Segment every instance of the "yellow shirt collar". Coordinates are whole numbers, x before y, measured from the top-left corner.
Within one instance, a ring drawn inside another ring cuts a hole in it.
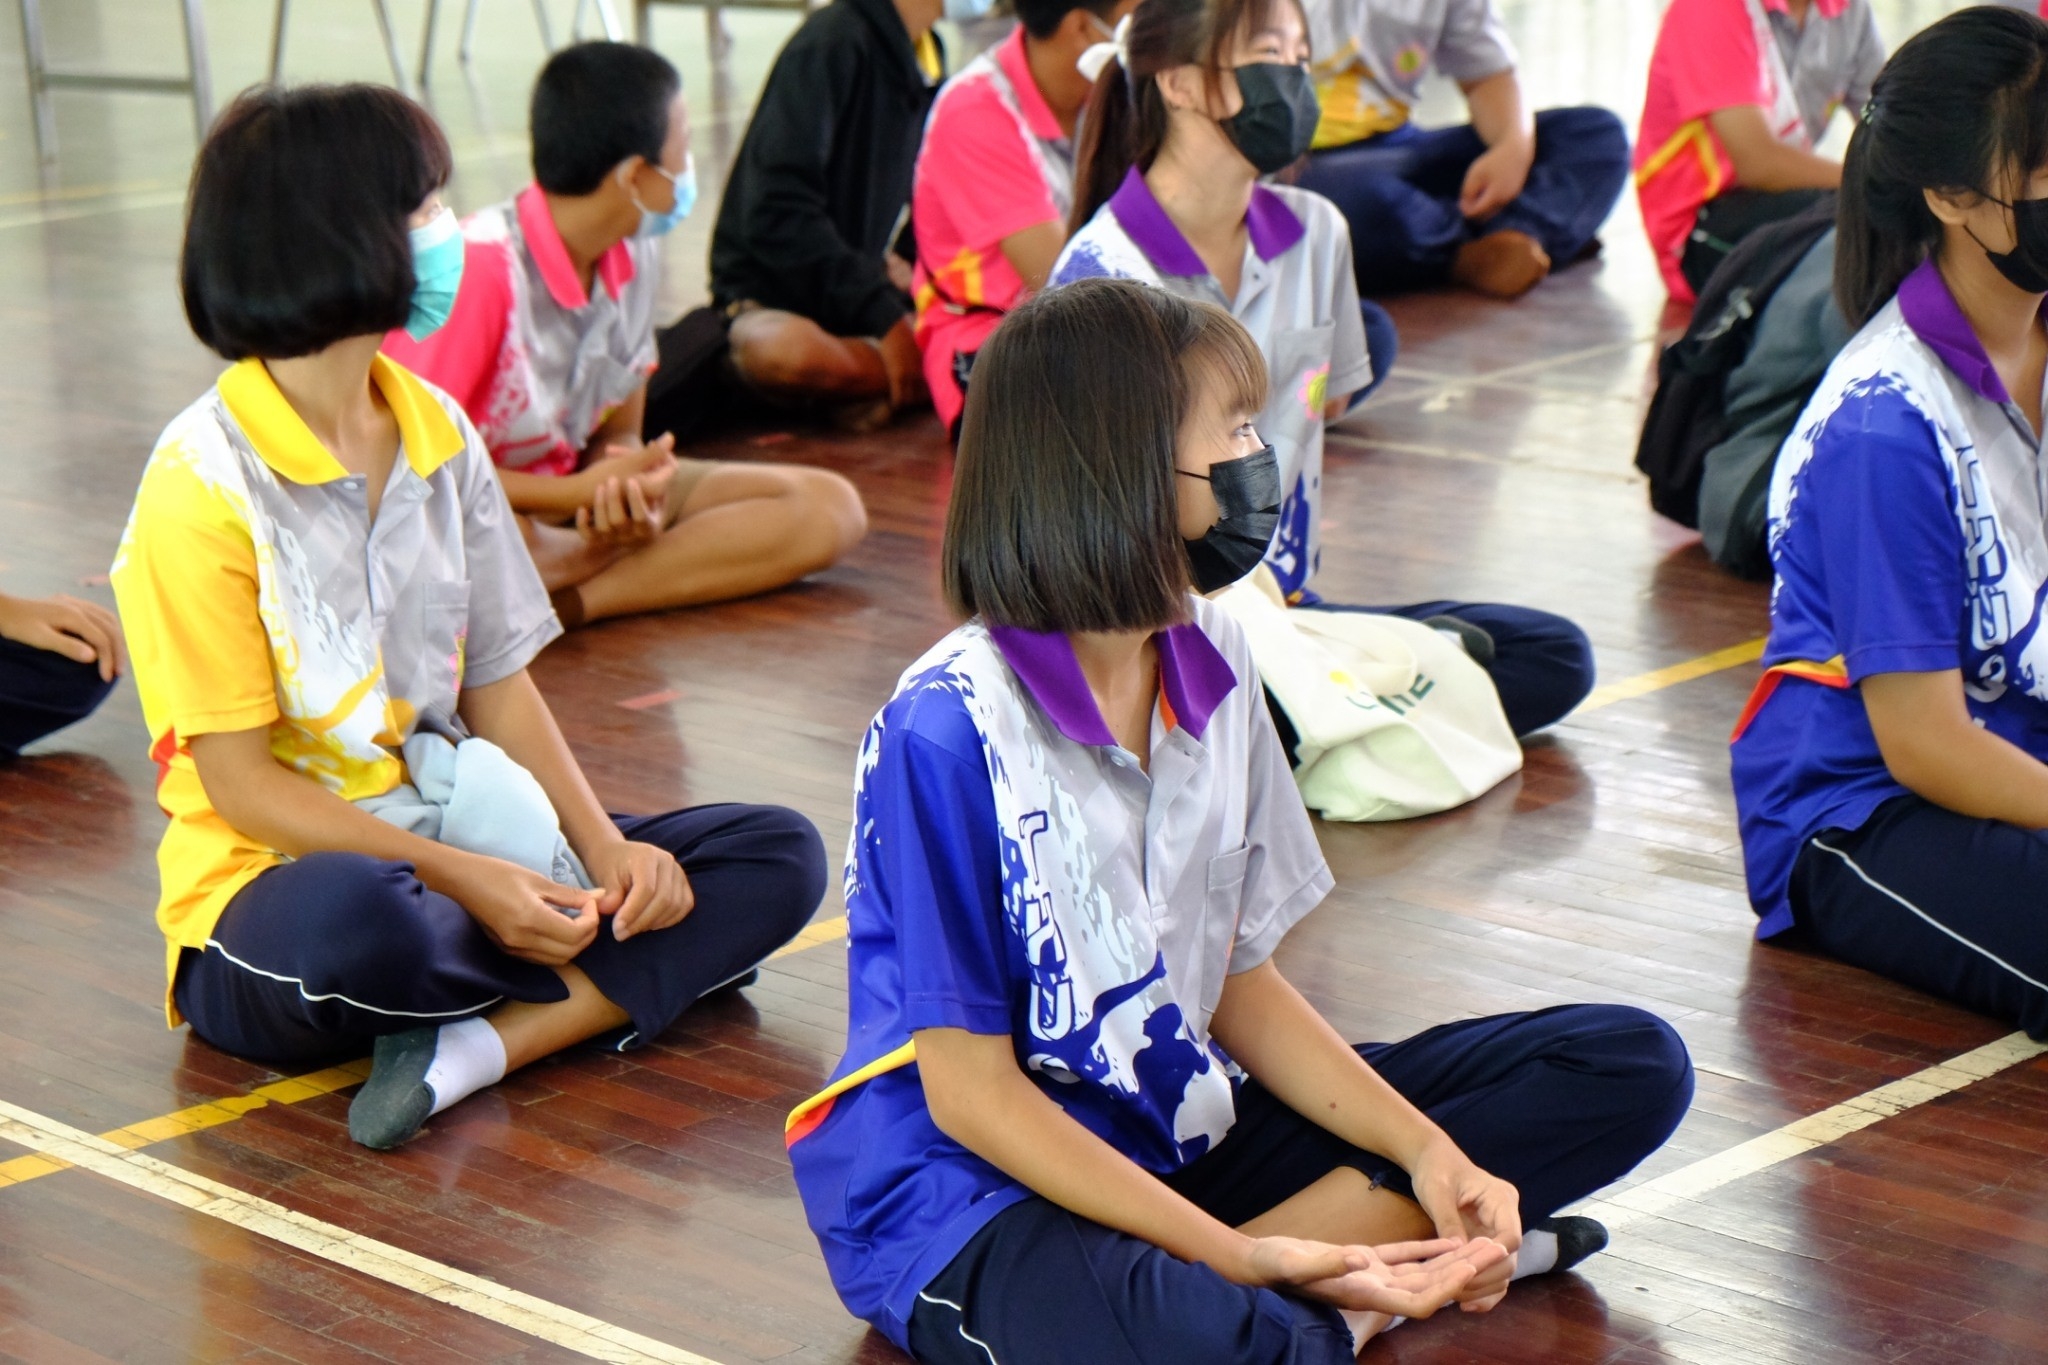
[[[218,389],[230,413],[261,458],[280,477],[305,485],[324,484],[349,474],[294,411],[259,358],[250,358],[237,363],[219,378]],[[409,467],[420,477],[427,477],[461,450],[465,442],[458,426],[416,376],[381,353],[374,357],[370,376],[394,414]]]

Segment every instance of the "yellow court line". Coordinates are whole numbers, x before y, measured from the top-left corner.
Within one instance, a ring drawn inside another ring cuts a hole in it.
[[[1760,637],[1699,657],[1633,677],[1596,687],[1572,714],[1576,716],[1758,660],[1763,656],[1767,637]]]
[[[0,1100],[0,1139],[31,1148],[43,1159],[79,1168],[378,1279],[598,1360],[637,1365],[719,1365],[713,1360],[282,1206]],[[1822,1147],[1907,1110],[1957,1092],[2048,1052],[2048,1046],[2015,1033],[1610,1197],[1581,1205],[1615,1230],[1673,1211],[1721,1187]]]
[[[326,1070],[268,1083],[244,1094],[204,1103],[97,1135],[97,1139],[130,1151],[238,1120],[249,1113],[272,1104],[293,1104],[343,1089],[368,1078],[370,1059],[363,1058]],[[65,1161],[38,1153],[0,1162],[0,1189],[68,1168]],[[845,938],[848,920],[842,916],[813,923],[772,956],[771,960]]]
[[[144,1121],[100,1135],[101,1139],[132,1150],[230,1122],[266,1105],[295,1103],[353,1085],[368,1075],[367,1058],[336,1068],[270,1083],[240,1096],[231,1096]],[[1596,688],[1573,714],[1579,715],[1760,659],[1766,641],[1760,637],[1704,656]],[[773,955],[775,959],[845,938],[847,919],[841,916],[811,924]],[[64,1164],[43,1154],[0,1161],[0,1189],[64,1169]]]
[[[131,1150],[233,1121],[268,1104],[291,1104],[352,1085],[367,1076],[367,1058],[311,1075],[275,1081],[241,1096],[231,1096],[101,1134],[102,1139]],[[1596,688],[1573,714],[1579,715],[1760,659],[1766,641],[1761,637],[1690,660]],[[778,958],[844,939],[848,927],[844,915],[812,924],[772,956]],[[64,1163],[40,1154],[0,1162],[0,1189],[64,1169]]]

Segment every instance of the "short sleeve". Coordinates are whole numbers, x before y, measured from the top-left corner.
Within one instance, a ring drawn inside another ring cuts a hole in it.
[[[1249,850],[1238,925],[1229,968],[1232,975],[1257,967],[1269,959],[1287,932],[1319,904],[1334,887],[1334,879],[1323,856],[1310,819],[1260,689],[1255,685],[1240,689],[1250,710],[1246,831]],[[1258,678],[1249,651],[1240,641],[1231,664],[1240,678]]]
[[[915,726],[883,731],[874,768],[865,778],[863,792],[872,827],[862,838],[875,863],[873,878],[892,914],[902,981],[902,1023],[909,1031],[946,1026],[988,1036],[1012,1032],[998,828],[989,776],[972,723],[955,699],[931,693],[917,699]]]
[[[280,716],[267,633],[259,609],[258,571],[249,527],[225,493],[209,486],[188,460],[160,450],[145,473],[122,545],[110,577],[147,722],[154,735],[174,733],[180,741],[202,734],[242,731],[268,726]]]
[[[1743,0],[1674,0],[1666,13],[1651,68],[1651,79],[1665,82],[1664,96],[1674,129],[1723,109],[1746,105],[1765,106],[1769,93],[1764,87],[1756,34]]]
[[[1044,175],[1011,114],[987,80],[975,80],[945,98],[927,132],[917,170],[917,202],[937,204],[958,242],[979,249],[991,249],[1009,236],[1039,224],[1059,222],[1061,216],[1044,181]],[[928,266],[944,267],[945,261],[927,261]]]
[[[449,394],[474,421],[481,422],[487,410],[491,387],[503,365],[502,352],[509,332],[513,293],[510,277],[512,261],[509,243],[502,240],[466,240],[463,274],[450,320],[418,342],[401,328],[388,334],[380,349],[392,359]]]
[[[1340,214],[1328,210],[1322,215],[1334,240],[1328,272],[1331,280],[1334,330],[1331,345],[1330,371],[1325,392],[1332,398],[1355,394],[1372,382],[1373,372],[1352,262],[1350,230]]]
[[[466,419],[458,419],[466,440],[464,450],[455,457],[456,490],[462,504],[463,545],[470,590],[464,674],[464,685],[480,687],[503,680],[524,668],[563,631],[480,437]]]
[[[1966,592],[1964,535],[1954,510],[1952,486],[1936,434],[1927,418],[1895,391],[1843,403],[1816,438],[1813,455],[1794,481],[1795,514],[1808,518],[1836,646],[1844,658],[1852,683],[1883,672],[1939,672],[1961,666]]]
[[[1493,0],[1450,0],[1444,28],[1434,58],[1436,65],[1452,80],[1468,83],[1479,81],[1513,68],[1517,61],[1517,55],[1502,18]]]

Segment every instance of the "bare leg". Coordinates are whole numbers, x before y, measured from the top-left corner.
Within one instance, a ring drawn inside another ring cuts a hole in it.
[[[890,380],[879,349],[873,342],[861,338],[845,339],[833,335],[808,318],[775,309],[752,309],[733,319],[729,335],[730,354],[736,369],[749,385],[771,399],[819,399],[835,403],[890,398]]]
[[[1281,1204],[1239,1226],[1249,1236],[1286,1236],[1335,1244],[1374,1246],[1434,1238],[1434,1223],[1415,1202],[1385,1188],[1374,1188],[1367,1176],[1350,1167],[1334,1170]],[[1344,1315],[1360,1348],[1393,1322],[1389,1314],[1345,1311]]]
[[[572,964],[555,969],[569,988],[569,999],[548,1003],[509,1002],[485,1017],[504,1045],[507,1073],[630,1021],[626,1012],[601,994],[585,973]]]
[[[585,973],[573,965],[555,968],[569,991],[567,999],[547,1004],[509,1002],[481,1019],[470,1018],[438,1027],[425,1026],[376,1039],[371,1074],[349,1105],[349,1131],[354,1140],[379,1151],[395,1147],[414,1135],[428,1118],[521,1066],[628,1022],[628,1013],[601,994]]]
[[[720,601],[774,590],[834,564],[866,535],[866,511],[854,486],[838,474],[799,466],[720,464],[705,473],[685,499],[675,523],[653,543],[622,558],[583,582],[578,589],[583,621]]]
[[[523,514],[516,514],[525,543],[546,588],[551,593],[584,582],[617,561],[623,551],[613,547],[595,545],[572,527],[546,524]]]

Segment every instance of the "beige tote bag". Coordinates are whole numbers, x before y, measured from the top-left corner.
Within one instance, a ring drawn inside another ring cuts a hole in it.
[[[1520,769],[1523,751],[1509,726],[1490,677],[1461,647],[1424,623],[1382,615],[1287,608],[1270,571],[1263,567],[1214,598],[1244,630],[1260,673],[1299,734],[1296,780],[1307,805],[1332,821],[1386,821],[1434,813],[1468,803]]]

